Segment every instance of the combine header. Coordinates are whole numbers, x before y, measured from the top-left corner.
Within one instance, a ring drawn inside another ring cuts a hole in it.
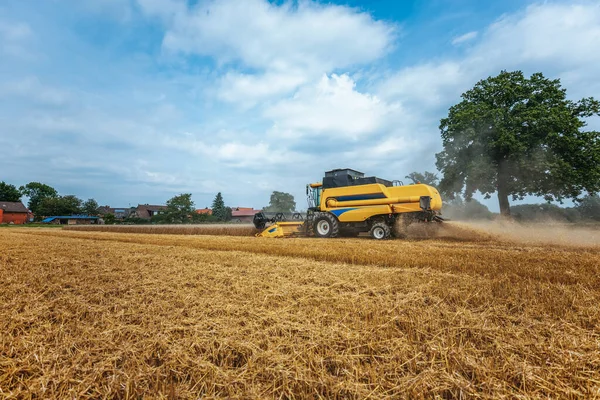
[[[368,232],[374,239],[381,240],[390,238],[395,233],[394,226],[405,227],[414,222],[442,222],[443,220],[439,214],[442,206],[441,196],[435,188],[422,184],[403,185],[401,181],[390,181],[374,177],[364,177],[363,173],[350,169],[338,169],[326,172],[322,182],[307,185],[306,190],[309,206],[306,217],[296,213],[290,216],[279,213],[271,217],[262,211],[254,216],[254,226],[263,231],[256,236],[266,237],[315,236],[323,238],[357,236],[362,232]]]

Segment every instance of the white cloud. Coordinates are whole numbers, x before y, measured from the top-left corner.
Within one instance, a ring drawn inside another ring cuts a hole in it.
[[[221,143],[211,144],[206,141],[193,138],[188,133],[182,137],[167,136],[162,142],[166,147],[182,151],[209,159],[213,162],[233,167],[244,168],[261,166],[267,168],[275,166],[288,165],[291,163],[300,162],[306,159],[304,155],[285,149],[287,148],[277,147],[263,141],[252,143],[243,143],[239,141],[219,142]]]
[[[382,127],[387,116],[399,110],[397,105],[385,103],[375,96],[358,92],[355,87],[355,82],[346,74],[339,76],[334,74],[329,77],[325,75],[316,85],[308,85],[302,88],[291,98],[282,100],[265,110],[265,116],[274,121],[277,134],[290,138],[296,138],[304,136],[339,136],[354,139],[377,132]]]
[[[476,31],[472,31],[456,37],[452,40],[452,44],[455,45],[461,44],[465,42],[470,41],[474,39],[478,36],[478,32]]]
[[[297,4],[287,2],[279,6],[264,0],[240,0],[202,1],[192,8],[184,10],[156,6],[157,0],[141,0],[140,4],[144,10],[150,10],[154,12],[171,13],[172,17],[163,44],[165,48],[173,51],[211,56],[223,63],[239,61],[252,68],[273,68],[284,69],[300,66],[316,65],[328,69],[369,62],[382,56],[389,50],[394,34],[394,28],[386,23],[373,20],[371,16],[343,6],[323,5],[310,1],[302,1]]]
[[[460,93],[459,89],[472,75],[462,62],[447,61],[438,64],[430,63],[405,68],[398,73],[379,83],[378,92],[383,98],[405,100],[406,106],[411,106],[434,108],[446,103],[450,97],[454,97]]]
[[[600,69],[596,68],[600,60],[600,40],[600,3],[585,2],[577,4],[546,3],[529,6],[523,12],[503,17],[486,29],[479,40],[466,54],[464,58],[423,64],[405,68],[379,83],[378,92],[383,98],[400,100],[404,104],[413,103],[416,99],[420,104],[435,108],[457,101],[459,94],[467,90],[480,79],[499,73],[503,69],[520,69],[528,73],[540,71],[550,77],[561,77],[570,95],[592,96],[600,86]]]
[[[495,23],[487,30],[479,47],[474,57],[482,57],[495,64],[499,64],[505,62],[514,65],[524,63],[532,63],[550,68],[567,69],[600,61],[600,39],[600,4],[596,2],[583,2],[579,3],[553,4],[538,4],[530,6],[522,13],[504,17]]]
[[[220,80],[217,90],[217,96],[222,100],[233,103],[238,103],[247,107],[253,106],[260,101],[287,94],[293,91],[299,86],[307,82],[308,78],[307,74],[302,71],[286,70],[288,71],[269,71],[263,74],[247,74],[235,72],[230,72],[224,75]]]

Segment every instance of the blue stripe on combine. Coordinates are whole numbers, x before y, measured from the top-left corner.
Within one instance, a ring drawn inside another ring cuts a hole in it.
[[[336,197],[337,202],[338,201],[349,201],[364,200],[377,199],[384,198],[386,197],[384,193],[375,193],[371,194],[358,195],[346,196],[340,196]]]
[[[331,214],[332,213],[338,217],[342,214],[348,211],[354,210],[358,208],[346,208],[344,209],[331,210]]]

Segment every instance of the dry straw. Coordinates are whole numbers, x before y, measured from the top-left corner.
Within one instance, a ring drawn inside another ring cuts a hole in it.
[[[363,239],[320,240],[316,239],[272,240],[246,237],[150,235],[14,229],[0,231],[0,288],[0,397],[13,398],[316,398],[590,398],[600,397],[600,258],[597,248],[547,247],[498,242],[491,240],[462,241],[440,240],[375,242]]]
[[[251,225],[217,224],[199,224],[197,225],[89,225],[65,226],[63,230],[84,231],[99,231],[104,232],[127,233],[164,234],[195,235],[215,235],[238,236],[254,236],[258,231]]]

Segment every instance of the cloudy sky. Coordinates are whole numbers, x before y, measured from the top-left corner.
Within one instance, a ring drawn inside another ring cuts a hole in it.
[[[389,179],[401,179],[412,171],[434,170],[435,153],[441,149],[439,121],[462,94],[482,78],[507,70],[540,71],[549,77],[561,79],[571,98],[600,95],[600,5],[599,1],[359,0],[332,1],[193,0],[1,0],[0,13],[0,179],[17,185],[39,180],[58,189],[61,194],[74,194],[114,206],[161,203],[178,193],[191,192],[198,207],[209,206],[216,193],[221,190],[228,205],[263,207],[274,189],[295,194],[299,208],[305,208],[304,185],[319,180],[326,169],[349,167]],[[497,210],[496,199],[486,203]],[[595,119],[590,127],[600,128]]]

